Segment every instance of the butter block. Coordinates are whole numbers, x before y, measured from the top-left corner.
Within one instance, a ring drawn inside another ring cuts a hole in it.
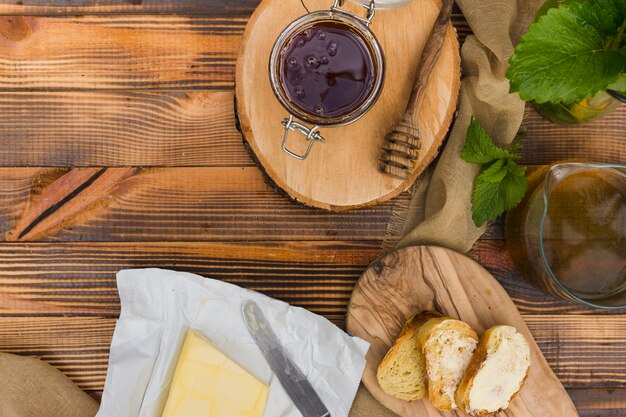
[[[204,339],[193,331],[189,331],[187,335],[178,361],[167,401],[162,417],[263,417],[268,395],[268,387],[234,362]]]

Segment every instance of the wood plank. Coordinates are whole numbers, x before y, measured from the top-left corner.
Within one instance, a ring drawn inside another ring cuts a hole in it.
[[[624,416],[624,410],[626,410],[626,389],[569,389],[568,391],[579,412],[581,417]]]
[[[12,152],[0,152],[0,167],[35,166],[254,166],[243,146],[240,134],[236,131],[232,91],[200,91],[188,90],[176,92],[105,92],[101,91],[79,92],[0,92],[0,147]],[[548,123],[532,110],[529,114],[528,136],[523,149],[524,163],[530,165],[548,163],[569,158],[626,163],[626,105],[603,120],[587,126],[564,127]]]
[[[36,357],[54,366],[74,381],[82,390],[103,390],[108,362],[109,348],[115,326],[115,319],[109,318],[71,318],[57,317],[30,319],[32,318],[6,318],[0,317],[0,351],[20,355]]]
[[[156,267],[181,270],[219,279],[246,287],[309,309],[337,322],[343,322],[348,301],[354,284],[363,270],[379,253],[379,242],[299,242],[182,243],[62,243],[48,244],[36,243],[0,244],[0,314],[5,316],[88,315],[115,317],[120,313],[115,277],[117,270],[128,268]]]
[[[233,107],[234,93],[215,91],[155,92],[23,92],[0,93],[0,147],[11,152],[0,152],[0,166],[250,166],[254,165],[244,148],[241,136],[236,129]]]
[[[119,302],[116,291],[115,274],[118,270],[128,268],[156,267],[186,271],[220,279],[250,288],[324,314],[340,324],[344,321],[347,303],[354,285],[363,271],[380,253],[380,241],[298,241],[276,242],[116,242],[0,243],[0,314],[15,316],[44,316],[49,314],[115,317],[119,312]],[[532,287],[513,268],[501,242],[493,241],[480,241],[470,256],[488,268],[505,288],[522,314],[526,316],[551,314],[594,315],[612,317],[615,313],[586,307],[553,298]]]
[[[574,316],[570,317],[542,315],[524,318],[549,363],[566,388],[578,388],[582,389],[601,388],[621,389],[626,388],[625,343],[623,336],[626,326],[626,316],[603,317],[589,316]],[[38,357],[52,364],[68,375],[82,388],[88,390],[102,390],[108,359],[108,351],[115,323],[115,318],[84,317],[1,317],[0,322],[0,351]],[[597,408],[612,407],[611,403],[595,404]],[[594,404],[592,398],[585,401]]]
[[[529,315],[524,317],[542,351],[561,381],[569,387],[585,388],[602,387],[617,387],[626,388],[625,374],[626,370],[626,314],[615,314],[604,316],[593,316],[583,315],[577,316],[555,315]],[[596,381],[603,381],[599,385]]]
[[[128,0],[124,1],[116,0],[1,0],[0,4],[0,14],[37,15],[52,15],[61,14],[65,15],[76,14],[122,14],[171,13],[196,14],[219,13],[223,14],[242,13],[251,14],[258,4],[260,0],[238,0],[234,1],[224,0]]]
[[[260,171],[255,168],[90,168],[80,169],[0,168],[0,240],[19,241],[32,240],[65,241],[147,241],[276,240],[383,240],[396,202],[409,198],[405,194],[394,201],[362,210],[342,213],[328,213],[295,204],[266,185]]]
[[[251,15],[261,1],[258,0],[239,0],[235,1],[223,0],[129,0],[125,1],[109,0],[0,0],[0,15],[53,15],[120,14],[182,14],[186,15],[227,14],[238,14]],[[471,32],[467,23],[459,8],[455,4],[451,18],[458,31],[462,40]]]
[[[110,90],[129,89],[216,89],[233,87],[235,60],[247,18],[243,16],[218,16],[114,15],[110,16],[70,16],[60,17],[0,16],[0,90],[61,90],[106,89]]]
[[[527,137],[522,146],[522,163],[529,165],[545,165],[568,159],[579,159],[593,162],[620,163],[626,164],[626,104],[622,106],[608,116],[588,124],[568,126],[553,124],[542,118],[533,108],[527,112]]]
[[[192,16],[162,15],[97,15],[75,16],[0,16],[0,91],[41,90],[45,91],[99,89],[115,90],[132,89],[224,89],[233,87],[236,56],[248,15],[230,15],[224,16],[207,14]]]

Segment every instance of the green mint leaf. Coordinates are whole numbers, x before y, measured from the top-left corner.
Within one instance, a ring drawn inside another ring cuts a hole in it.
[[[626,1],[622,0],[598,0],[604,8],[608,9],[612,14],[614,18],[614,22],[618,25],[622,25],[625,23],[626,15]]]
[[[596,2],[600,4],[602,8],[608,11],[614,18],[616,24],[619,25],[626,14],[626,3],[622,0],[596,0]],[[535,20],[544,15],[552,8],[556,8],[560,6],[558,5],[576,2],[583,2],[587,0],[547,0],[537,12],[535,16]]]
[[[496,218],[498,214],[504,211],[504,207],[502,203],[502,199],[499,199],[499,193],[500,183],[496,183],[481,181],[480,176],[477,178],[472,198],[472,218],[476,226],[480,227],[488,221]]]
[[[472,116],[467,132],[466,142],[461,153],[462,159],[469,163],[480,164],[485,164],[501,158],[510,158],[515,156],[507,151],[496,146],[477,120]]]
[[[520,203],[526,193],[528,185],[528,181],[526,175],[526,168],[519,165],[510,159],[507,164],[508,166],[508,173],[503,179],[501,186],[503,193],[505,211],[512,209]]]
[[[608,88],[622,94],[626,94],[626,73],[623,73],[615,82],[611,84]]]
[[[619,29],[625,18],[626,8],[624,0],[571,0],[562,4],[557,8],[551,8],[533,24],[522,38],[509,62],[510,66],[507,72],[512,92],[518,92],[521,98],[528,101],[533,100],[539,103],[550,102],[560,102],[569,103],[581,100],[607,88],[611,83],[615,82],[626,67],[626,48],[611,41],[619,33]]]
[[[527,189],[527,180],[525,174],[525,168],[518,165],[512,160],[508,158],[502,168],[504,174],[500,181],[494,182],[492,174],[488,173],[489,167],[485,170],[477,177],[474,192],[472,198],[472,219],[478,228],[488,221],[494,220],[506,211],[516,206],[521,201],[525,194]]]
[[[475,224],[479,227],[489,220],[494,220],[501,214],[517,205],[523,197],[527,188],[527,181],[525,175],[525,168],[521,167],[514,160],[521,158],[517,151],[519,147],[519,142],[523,139],[523,135],[519,135],[507,151],[496,146],[477,120],[473,116],[468,128],[465,146],[461,154],[464,161],[481,165],[481,170],[476,180],[472,198],[472,217]]]
[[[498,159],[490,164],[484,165],[480,175],[482,181],[493,183],[497,183],[501,182],[506,175],[508,171],[506,164],[507,159]]]
[[[547,13],[549,9],[558,7],[559,5],[562,1],[558,0],[547,0],[541,7],[537,12],[535,16],[535,20],[544,15],[547,14]]]

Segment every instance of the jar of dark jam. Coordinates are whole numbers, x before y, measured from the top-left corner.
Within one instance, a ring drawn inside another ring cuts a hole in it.
[[[385,67],[383,54],[379,43],[368,27],[375,13],[375,1],[371,0],[367,6],[367,18],[362,18],[340,8],[344,1],[336,0],[330,10],[312,12],[297,19],[284,29],[275,43],[270,58],[270,81],[275,95],[289,114],[282,122],[284,129],[282,148],[287,154],[302,161],[307,158],[315,142],[325,140],[319,131],[320,126],[342,126],[356,121],[370,109],[379,97],[383,84]],[[298,131],[305,136],[308,144],[304,153],[298,154],[288,149],[287,143],[290,131]]]

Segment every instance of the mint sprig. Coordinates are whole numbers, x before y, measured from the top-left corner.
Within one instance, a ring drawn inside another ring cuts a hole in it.
[[[518,92],[521,98],[527,101],[572,103],[591,96],[617,82],[621,75],[626,72],[626,0],[570,0],[564,2],[557,8],[551,8],[534,23],[523,37],[509,61],[510,66],[507,71],[511,92]]]
[[[508,149],[502,149],[495,145],[493,141],[473,115],[467,131],[466,142],[461,154],[462,159],[470,163],[481,165],[481,170],[475,182],[472,198],[472,218],[476,226],[480,227],[488,221],[494,220],[500,215],[519,204],[526,192],[528,184],[525,174],[526,168],[518,165],[515,161],[521,157],[518,151],[519,142],[515,141]]]

